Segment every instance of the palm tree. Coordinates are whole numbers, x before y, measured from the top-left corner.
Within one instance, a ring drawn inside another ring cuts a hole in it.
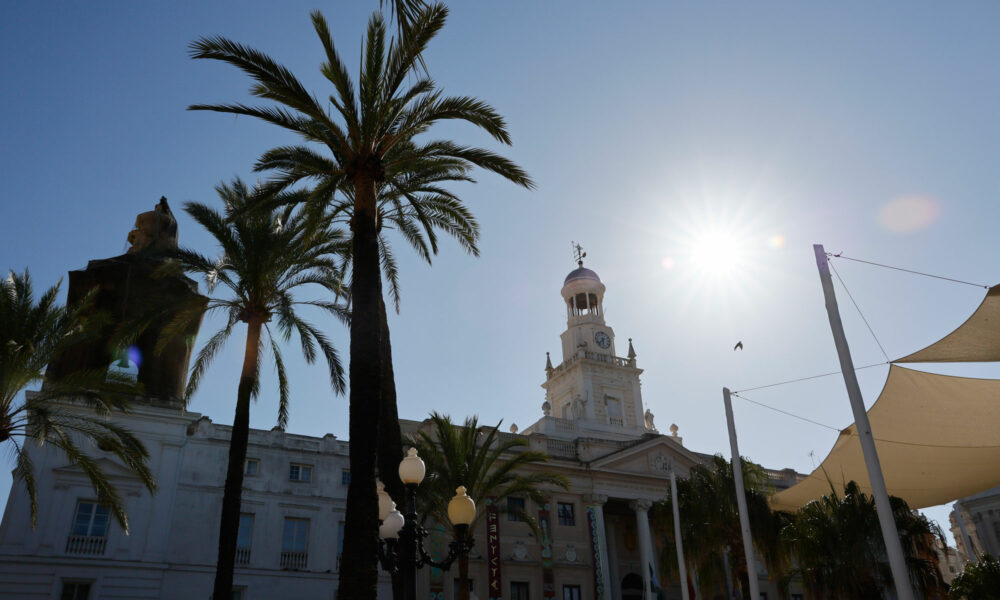
[[[141,480],[150,492],[155,491],[155,482],[147,463],[149,455],[142,442],[125,428],[110,421],[107,417],[115,411],[126,412],[129,394],[137,390],[130,382],[105,371],[76,373],[56,381],[45,381],[41,391],[20,394],[27,386],[43,380],[45,367],[61,352],[97,329],[93,315],[88,316],[92,295],[69,309],[56,303],[60,285],[49,288],[36,302],[31,278],[27,269],[21,274],[11,272],[0,283],[0,446],[9,445],[15,457],[14,479],[24,482],[29,499],[32,528],[37,524],[37,490],[33,464],[27,443],[51,444],[60,450],[87,475],[101,503],[109,508],[124,531],[129,529],[124,502],[96,461],[80,444],[81,438],[114,455]]]
[[[818,597],[871,599],[882,598],[885,590],[892,587],[892,579],[878,521],[873,498],[861,492],[856,483],[852,481],[845,486],[842,498],[834,491],[802,507],[782,533],[798,565],[792,572],[801,575],[806,586]],[[925,517],[910,510],[901,498],[889,497],[911,579],[926,598],[944,591],[933,546],[934,530]]]
[[[688,567],[695,573],[701,595],[727,585],[726,565],[740,582],[746,598],[749,588],[747,576],[756,576],[755,570],[747,568],[743,547],[731,462],[716,454],[708,463],[692,467],[688,478],[677,480],[679,504],[682,527],[681,535]],[[787,560],[779,539],[779,533],[785,517],[770,510],[765,492],[768,488],[767,475],[761,467],[745,459],[741,459],[751,530],[755,547],[762,556],[772,577],[781,573],[786,568]],[[655,529],[666,533],[661,550],[661,564],[666,576],[672,575],[676,559],[671,499],[667,498],[655,506],[651,514]]]
[[[428,475],[419,489],[420,514],[442,524],[450,522],[447,516],[447,504],[458,486],[465,486],[469,496],[481,507],[487,499],[503,507],[501,511],[515,514],[527,523],[537,535],[540,531],[536,520],[524,510],[506,505],[504,501],[513,496],[530,498],[537,503],[545,503],[545,487],[567,489],[569,482],[563,475],[538,469],[549,459],[545,453],[522,449],[529,444],[526,438],[502,435],[498,431],[499,425],[492,427],[479,427],[477,416],[467,417],[461,426],[454,425],[449,416],[433,412],[430,417],[431,431],[421,430],[407,442],[415,447],[426,465]],[[460,599],[468,600],[468,556],[461,556],[459,560]],[[478,510],[468,530],[472,531],[484,516],[486,511]]]
[[[324,16],[314,11],[311,19],[327,56],[320,70],[336,90],[327,100],[335,112],[328,111],[288,70],[263,53],[222,37],[204,38],[192,44],[192,58],[221,60],[241,69],[256,81],[250,93],[278,104],[258,107],[241,104],[195,105],[188,108],[252,116],[299,134],[305,141],[323,148],[322,154],[309,145],[280,148],[290,159],[289,166],[273,184],[286,187],[323,171],[326,182],[317,186],[309,203],[311,214],[321,214],[335,191],[346,187],[353,191],[352,243],[350,398],[351,482],[348,492],[345,536],[356,541],[345,549],[342,560],[343,574],[338,592],[341,598],[374,598],[376,579],[377,506],[374,474],[380,404],[383,398],[382,290],[378,228],[378,189],[385,185],[396,186],[419,164],[457,164],[482,167],[529,189],[534,184],[518,165],[488,150],[463,146],[447,140],[415,141],[440,120],[462,120],[479,127],[503,144],[511,143],[503,118],[489,105],[471,97],[446,97],[436,90],[434,82],[418,73],[419,57],[444,24],[448,10],[435,3],[420,10],[402,37],[386,44],[386,24],[378,12],[370,18],[357,92],[337,51]],[[383,416],[396,411],[381,409]]]
[[[446,159],[414,160],[409,172],[395,179],[391,184],[384,182],[378,188],[378,216],[377,231],[381,266],[388,288],[387,292],[398,314],[400,305],[397,264],[388,233],[397,232],[429,265],[438,251],[438,230],[452,237],[470,254],[478,256],[479,226],[475,218],[454,193],[441,186],[443,182],[470,181],[467,166]],[[391,353],[391,344],[385,301],[381,299],[379,306],[382,382],[376,453],[378,471],[390,495],[401,501],[403,497],[403,487],[395,470],[402,456],[402,441],[399,429]],[[354,195],[351,186],[345,186],[329,199],[327,217],[349,224],[353,219]],[[283,169],[289,165],[289,157],[279,148],[265,154],[258,163],[257,169]],[[325,187],[331,163],[310,175],[321,187]],[[351,275],[345,271],[353,264],[349,251],[344,264],[344,279],[349,280]],[[412,143],[399,145],[394,152],[410,152],[413,147]]]
[[[319,300],[296,300],[295,293],[303,286],[314,284],[337,296],[342,295],[337,259],[344,249],[344,235],[334,230],[324,230],[322,236],[314,236],[303,215],[288,211],[244,211],[245,207],[263,192],[258,188],[250,189],[239,178],[215,188],[225,207],[221,213],[202,204],[188,202],[183,209],[213,236],[223,251],[216,260],[185,248],[170,253],[178,268],[203,276],[211,295],[221,284],[227,293],[210,298],[207,306],[181,310],[166,331],[179,331],[206,312],[221,311],[225,316],[225,325],[209,339],[199,352],[192,367],[186,393],[189,400],[212,360],[221,350],[239,322],[247,325],[244,359],[238,390],[222,506],[217,567],[213,594],[214,598],[228,598],[231,594],[244,472],[249,433],[250,401],[258,395],[262,351],[270,350],[277,372],[279,393],[278,426],[283,428],[287,423],[289,404],[287,376],[278,341],[289,341],[293,332],[299,336],[303,356],[312,364],[320,353],[327,361],[332,389],[342,394],[345,387],[342,367],[337,352],[324,334],[297,314],[296,308],[303,305],[315,307],[346,320],[346,311],[340,304]]]

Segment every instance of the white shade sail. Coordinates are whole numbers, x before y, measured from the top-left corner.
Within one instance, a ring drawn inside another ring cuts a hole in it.
[[[1000,381],[958,377],[921,372],[893,365],[881,394],[868,413],[888,492],[907,501],[912,509],[943,504],[1000,485]],[[838,494],[842,494],[845,483],[854,479],[866,494],[872,493],[856,427],[852,425],[841,432],[833,448],[818,468],[796,485],[772,496],[772,507],[783,510],[794,510],[831,491],[831,484]],[[963,327],[968,326],[987,305],[997,303],[983,319],[996,329],[1000,324],[1000,294],[994,286],[981,307]],[[1000,329],[994,335],[993,351],[1000,357],[1000,333]],[[939,346],[960,332],[962,328],[926,350]],[[953,360],[1000,360],[994,358]]]
[[[1000,285],[990,288],[980,306],[962,325],[939,341],[921,350],[893,362],[989,362],[1000,361]]]

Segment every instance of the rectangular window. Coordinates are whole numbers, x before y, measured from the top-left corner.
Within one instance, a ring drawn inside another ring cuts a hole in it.
[[[109,511],[107,507],[92,501],[78,500],[72,531],[72,535],[76,536],[99,537],[103,538],[107,536],[109,521]]]
[[[90,582],[63,582],[60,600],[89,600],[91,584]]]
[[[524,512],[525,510],[525,499],[523,498],[511,497],[507,499],[508,521],[522,521],[524,520],[517,511]]]
[[[761,592],[760,595],[760,600],[767,600],[767,593],[765,592]]]
[[[231,596],[231,600],[244,600],[246,588],[234,588]]]
[[[252,535],[254,519],[254,515],[249,513],[242,513],[240,516],[237,543],[237,548],[242,549],[249,549],[251,546]]]
[[[581,600],[581,587],[577,585],[563,585],[563,600]]]
[[[525,582],[511,581],[510,584],[511,596],[511,600],[530,600],[529,591],[529,583]]]
[[[453,578],[453,598],[460,598],[459,589],[461,579],[458,578]],[[474,597],[474,590],[473,579],[469,578],[467,581],[470,594],[470,597]]]
[[[258,475],[260,463],[259,459],[247,458],[245,464],[245,475],[250,476],[254,476]]]
[[[282,541],[282,550],[280,556],[280,568],[290,570],[302,570],[307,568],[308,560],[308,546],[309,520],[305,519],[285,517]]]
[[[309,519],[285,518],[282,542],[282,550],[286,552],[306,552],[308,547],[308,539]]]
[[[306,482],[311,482],[312,466],[301,464],[293,463],[290,465],[289,478],[291,481]]]
[[[557,516],[559,525],[570,526],[575,526],[575,522],[574,505],[571,503],[565,503],[559,502],[557,505]]]
[[[802,594],[792,594],[791,597],[792,600],[804,600],[804,598]]]
[[[351,479],[350,470],[348,469],[342,469],[341,478],[341,483],[346,486],[350,484]]]

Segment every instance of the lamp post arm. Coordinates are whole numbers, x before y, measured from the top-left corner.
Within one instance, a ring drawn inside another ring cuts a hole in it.
[[[379,538],[379,542],[377,546],[378,550],[378,559],[380,564],[384,570],[392,575],[396,575],[398,571],[399,558],[396,549],[396,540],[392,539],[386,540]]]
[[[425,551],[423,541],[427,534],[426,529],[420,528],[418,533],[419,539],[418,547],[420,556],[419,561],[419,566],[428,565],[446,571],[450,569],[450,567],[460,556],[468,554],[473,545],[473,539],[467,536],[465,531],[458,531],[456,538],[449,543],[449,550],[447,556],[441,560],[436,560]]]

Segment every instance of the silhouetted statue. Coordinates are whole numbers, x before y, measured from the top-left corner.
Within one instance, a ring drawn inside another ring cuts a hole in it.
[[[135,228],[129,234],[127,240],[131,246],[127,252],[130,254],[143,251],[159,251],[177,248],[177,222],[172,213],[165,197],[161,197],[160,201],[152,211],[141,213],[136,217]]]
[[[145,396],[173,403],[182,401],[186,384],[188,365],[200,322],[196,321],[187,330],[167,341],[162,351],[156,354],[155,347],[164,329],[180,308],[196,306],[204,307],[208,300],[198,293],[197,283],[179,272],[169,272],[162,268],[165,262],[162,251],[177,248],[177,223],[164,197],[153,210],[138,214],[134,230],[127,235],[131,246],[126,254],[106,259],[89,261],[86,270],[70,271],[67,304],[71,306],[80,302],[87,294],[96,289],[96,294],[91,311],[108,318],[98,335],[65,351],[47,367],[46,377],[54,381],[76,371],[107,369],[118,356],[111,340],[118,327],[154,313],[159,314],[133,344],[138,368],[137,380],[143,387]]]

